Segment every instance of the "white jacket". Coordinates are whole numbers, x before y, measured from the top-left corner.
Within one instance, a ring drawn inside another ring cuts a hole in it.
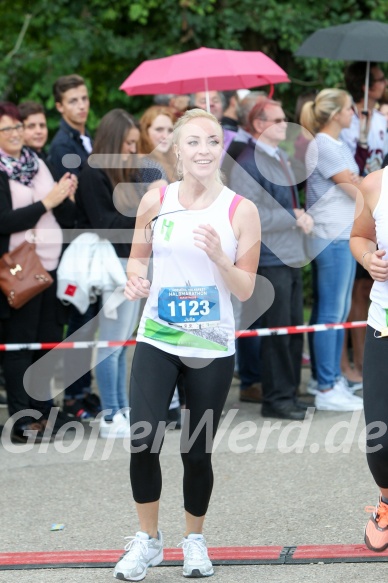
[[[98,234],[90,233],[84,233],[76,238],[64,252],[57,270],[57,296],[63,303],[74,305],[81,314],[85,313],[90,303],[95,303],[99,296],[103,295],[103,307],[105,316],[109,318],[117,318],[116,308],[125,300],[123,292],[127,279],[120,260],[117,256],[113,246],[108,240],[99,238]]]

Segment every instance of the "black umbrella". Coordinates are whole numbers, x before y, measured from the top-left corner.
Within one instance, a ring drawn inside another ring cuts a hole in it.
[[[318,30],[305,40],[295,53],[295,56],[328,58],[334,60],[341,60],[362,61],[366,61],[366,76],[365,87],[364,110],[367,110],[367,101],[368,97],[370,64],[371,61],[382,62],[388,61],[388,25],[377,21],[358,21],[340,25],[334,26]]]

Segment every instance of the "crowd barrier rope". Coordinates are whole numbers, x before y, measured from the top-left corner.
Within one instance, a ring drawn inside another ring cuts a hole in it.
[[[273,336],[325,331],[330,330],[350,329],[366,327],[366,321],[357,321],[353,322],[306,325],[271,328],[265,328],[237,331],[235,336],[240,338],[258,336]],[[99,340],[93,341],[85,341],[53,343],[26,343],[0,344],[0,351],[36,350],[67,349],[102,348],[111,347],[128,346],[136,344],[136,340],[133,339],[125,341],[103,341]]]

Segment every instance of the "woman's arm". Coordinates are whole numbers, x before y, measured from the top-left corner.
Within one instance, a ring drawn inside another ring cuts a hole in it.
[[[68,196],[68,185],[64,176],[59,183],[50,184],[51,189],[46,196],[42,200],[17,209],[12,209],[12,200],[8,176],[4,172],[0,172],[0,233],[8,235],[13,233],[25,231],[34,227],[43,214],[57,206]]]
[[[362,182],[363,178],[357,174],[352,172],[348,168],[332,176],[331,179],[342,188],[342,189],[348,196],[354,200],[356,200],[358,190]]]
[[[152,220],[158,215],[160,208],[160,193],[159,189],[154,189],[147,192],[142,199],[140,203],[137,215],[134,235],[130,255],[127,266],[127,272],[128,280],[125,289],[124,294],[127,299],[133,301],[141,298],[145,298],[149,296],[150,283],[147,279],[148,265],[152,250],[152,231],[151,226]]]
[[[386,281],[388,278],[388,261],[381,259],[385,256],[386,251],[382,249],[376,250],[377,245],[374,219],[372,215],[379,199],[381,188],[383,169],[372,173],[365,178],[360,188],[361,196],[357,197],[356,204],[355,219],[350,238],[350,248],[353,255],[360,264],[367,269],[371,276],[376,281]]]
[[[226,284],[232,293],[241,301],[246,301],[253,293],[260,253],[261,235],[261,228],[259,215],[255,205],[250,201],[244,198],[238,206],[233,218],[232,227],[238,241],[236,263],[234,264],[222,249],[222,242],[218,234],[211,225],[202,225],[193,231],[196,246],[204,250],[212,261],[216,264]]]
[[[306,161],[308,170],[312,172],[315,168],[322,177],[326,180],[331,180],[337,185],[351,198],[355,200],[357,195],[358,187],[362,181],[355,164],[353,154],[344,142],[340,145],[324,137],[323,134],[319,134],[314,141],[308,146]],[[356,168],[354,172],[349,168]],[[318,158],[315,157],[318,153]]]

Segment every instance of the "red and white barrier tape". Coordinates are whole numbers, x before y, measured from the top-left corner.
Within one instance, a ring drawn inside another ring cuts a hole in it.
[[[366,327],[367,321],[356,321],[352,322],[325,324],[305,325],[273,328],[266,328],[236,332],[236,336],[240,337],[263,336],[269,336],[295,334],[307,332],[319,332],[333,329],[335,330]]]
[[[306,325],[272,328],[265,328],[241,331],[236,331],[236,337],[271,336],[305,333],[306,332],[319,332],[334,329],[334,330],[356,328],[366,327],[366,321],[356,321],[343,323],[325,324]],[[127,346],[136,344],[136,340],[129,340],[127,341],[86,341],[53,343],[36,343],[0,344],[0,351],[35,350],[68,349],[101,348],[120,346]]]

